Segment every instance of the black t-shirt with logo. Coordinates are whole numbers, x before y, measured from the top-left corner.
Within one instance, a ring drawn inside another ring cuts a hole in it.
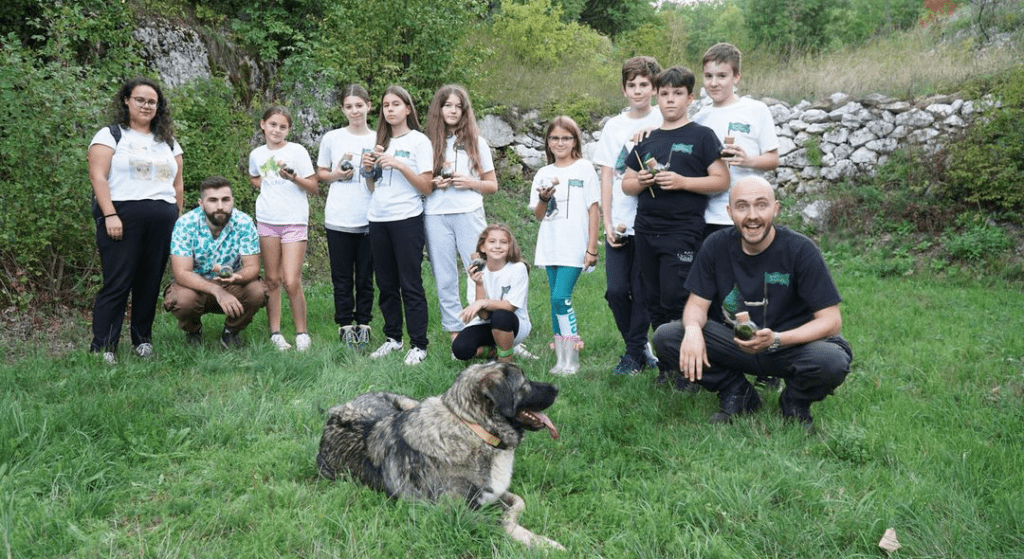
[[[626,158],[625,165],[635,171],[641,171],[641,162],[653,157],[661,164],[668,164],[669,170],[686,177],[706,177],[708,168],[719,156],[722,146],[710,128],[691,122],[679,128],[670,130],[656,129],[645,140],[636,145]],[[670,233],[682,231],[702,231],[704,226],[704,212],[709,198],[705,195],[688,191],[664,190],[657,186],[640,192],[634,229],[642,233]]]
[[[841,303],[841,297],[819,249],[810,239],[783,226],[775,226],[776,235],[770,246],[760,254],[752,256],[743,252],[738,231],[734,227],[718,231],[706,238],[684,286],[691,292],[710,301],[709,319],[721,320],[740,311],[747,311],[759,328],[769,328],[775,331],[786,331],[800,326],[812,320],[814,312]]]

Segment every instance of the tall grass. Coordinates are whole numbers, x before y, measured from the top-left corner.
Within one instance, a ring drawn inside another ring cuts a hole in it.
[[[819,99],[838,91],[857,97],[876,92],[899,98],[912,98],[928,94],[957,92],[968,82],[989,77],[1020,64],[1021,49],[1019,43],[1008,43],[1002,46],[979,49],[969,40],[943,40],[941,28],[937,26],[923,26],[901,33],[878,39],[864,45],[783,61],[754,52],[745,56],[741,87],[743,93],[761,97],[768,96],[791,102]]]
[[[706,424],[718,401],[710,394],[684,395],[653,384],[651,372],[633,379],[610,375],[623,346],[603,298],[603,272],[582,275],[574,299],[586,345],[579,376],[552,380],[547,286],[543,270],[531,270],[530,311],[535,330],[526,345],[544,359],[521,364],[531,377],[556,381],[562,391],[550,414],[563,436],[557,441],[532,433],[519,451],[512,488],[528,502],[522,524],[565,544],[569,557],[820,558],[882,556],[876,544],[887,527],[895,528],[903,546],[898,557],[1024,557],[1024,431],[1024,343],[1019,286],[979,277],[879,276],[864,273],[850,249],[827,255],[843,297],[844,331],[856,353],[851,375],[835,395],[812,407],[818,431],[810,436],[777,416],[777,395],[765,392],[766,408],[727,427]],[[498,528],[498,510],[471,511],[455,501],[432,505],[396,501],[348,481],[329,483],[317,479],[314,459],[326,408],[369,390],[391,390],[421,397],[442,392],[461,368],[450,356],[432,294],[429,359],[418,367],[403,366],[400,355],[374,361],[337,343],[329,285],[321,275],[306,276],[312,351],[279,353],[269,343],[264,313],[243,334],[245,349],[226,353],[216,344],[221,318],[207,316],[205,348],[187,349],[171,315],[158,314],[155,359],[146,363],[122,354],[120,365],[108,368],[86,353],[87,324],[78,325],[76,350],[57,358],[41,345],[0,369],[0,555],[23,558],[233,557],[539,557],[508,540]],[[537,226],[529,216],[521,186],[504,189],[486,201],[489,217],[509,222],[530,256]],[[428,293],[434,292],[428,266],[423,273]],[[374,319],[375,342],[380,342],[380,317]]]

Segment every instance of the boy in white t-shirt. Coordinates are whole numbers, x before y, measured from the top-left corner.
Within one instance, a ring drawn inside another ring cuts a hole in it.
[[[646,366],[654,366],[654,358],[647,342],[649,319],[641,292],[639,267],[636,263],[633,223],[636,215],[637,198],[624,193],[620,187],[626,168],[625,159],[635,144],[632,139],[637,130],[659,128],[662,123],[661,112],[652,108],[653,80],[662,69],[653,57],[637,56],[626,61],[622,67],[622,93],[629,103],[628,109],[610,119],[604,126],[593,159],[600,168],[601,206],[606,243],[605,260],[607,285],[605,296],[625,345],[625,351],[613,372],[617,374],[637,374]]]
[[[749,98],[740,98],[735,91],[741,77],[741,52],[730,43],[718,43],[709,48],[702,59],[703,75],[703,86],[713,103],[700,111],[694,116],[693,121],[711,128],[723,143],[722,159],[727,163],[730,173],[730,187],[743,177],[762,174],[777,168],[779,163],[779,143],[771,113],[765,103]],[[729,189],[709,198],[705,216],[704,238],[717,230],[734,226],[726,210],[729,199]]]

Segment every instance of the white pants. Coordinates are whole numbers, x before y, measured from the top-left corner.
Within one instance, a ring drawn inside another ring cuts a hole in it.
[[[471,259],[471,254],[476,251],[476,244],[480,234],[487,225],[483,208],[471,212],[452,214],[425,215],[425,226],[428,256],[435,280],[442,320],[442,326],[446,332],[460,332],[464,326],[458,315],[464,307],[460,291],[460,281],[459,268],[457,259],[461,257],[464,269],[468,269]]]

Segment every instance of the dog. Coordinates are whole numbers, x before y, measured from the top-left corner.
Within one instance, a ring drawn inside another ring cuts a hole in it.
[[[364,393],[349,402],[330,408],[320,443],[317,464],[320,475],[332,481],[342,474],[395,498],[435,501],[446,496],[462,499],[473,509],[497,502],[503,506],[502,525],[511,538],[530,547],[535,545],[564,549],[560,544],[546,537],[532,533],[517,522],[526,504],[521,497],[508,491],[512,476],[514,453],[527,431],[548,430],[552,438],[558,439],[559,433],[549,418],[542,412],[554,403],[558,390],[555,385],[527,380],[521,369],[512,364],[492,362],[472,366],[462,371],[446,393],[419,401],[402,395],[385,392]]]

